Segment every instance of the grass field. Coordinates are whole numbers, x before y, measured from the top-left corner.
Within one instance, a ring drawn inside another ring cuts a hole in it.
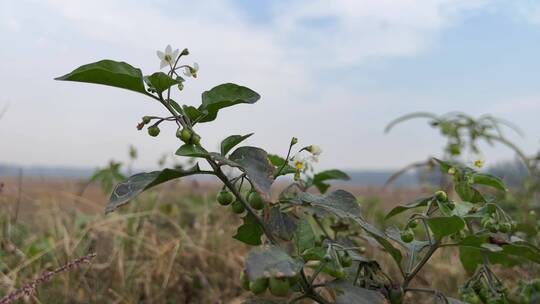
[[[178,183],[169,183],[145,194],[120,211],[104,216],[103,211],[107,198],[96,185],[77,180],[28,178],[2,178],[4,185],[0,194],[1,249],[0,254],[0,297],[47,271],[92,252],[98,254],[92,263],[53,276],[52,280],[39,285],[35,294],[27,297],[28,303],[239,303],[248,295],[240,288],[238,279],[248,247],[231,238],[240,222],[236,215],[215,203],[213,199],[219,185],[186,180]],[[382,223],[383,213],[395,205],[413,200],[423,193],[421,189],[385,189],[345,185],[343,187],[359,197],[365,215],[377,223]],[[416,278],[415,286],[428,286],[453,294],[465,278],[456,251],[446,250],[438,253],[431,264]],[[502,277],[512,280],[532,278],[534,274],[518,268],[502,273]],[[376,256],[383,261],[383,268],[392,269],[393,265],[383,252],[368,249],[366,256]]]

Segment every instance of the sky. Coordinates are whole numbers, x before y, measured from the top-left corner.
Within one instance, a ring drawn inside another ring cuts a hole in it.
[[[292,135],[298,137],[302,145],[317,144],[323,148],[319,168],[366,169],[392,169],[432,156],[440,156],[444,140],[422,120],[407,122],[387,135],[383,132],[385,125],[398,116],[416,111],[425,111],[441,114],[452,111],[463,111],[476,116],[487,113],[515,122],[524,132],[524,137],[508,131],[508,136],[529,154],[540,150],[540,1],[424,0],[336,0],[260,1],[238,0],[207,1],[19,0],[0,0],[0,111],[7,109],[0,121],[0,164],[93,167],[104,164],[110,159],[125,160],[131,143],[139,149],[138,167],[152,168],[164,153],[173,154],[179,145],[173,126],[163,127],[160,137],[152,138],[135,127],[142,116],[164,114],[160,104],[140,94],[99,85],[53,81],[54,77],[66,74],[80,65],[104,59],[125,61],[149,74],[158,71],[160,62],[155,53],[169,44],[178,49],[190,48],[185,63],[197,62],[200,66],[199,78],[187,80],[184,91],[174,97],[183,104],[200,105],[200,93],[222,83],[232,82],[252,88],[263,97],[257,104],[224,109],[214,123],[201,125],[197,129],[207,147],[214,148],[228,135],[256,132],[245,144],[260,146],[272,153],[285,154]],[[515,157],[506,147],[485,147],[484,154],[487,164]]]

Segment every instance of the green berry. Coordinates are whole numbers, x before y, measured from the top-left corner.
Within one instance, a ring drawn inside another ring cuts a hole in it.
[[[245,274],[244,271],[241,271],[240,276],[240,281],[241,287],[245,290],[249,291],[250,289],[250,283]]]
[[[410,229],[406,229],[408,230],[401,231],[400,236],[402,241],[406,243],[409,243],[413,241],[414,239],[414,234]]]
[[[339,267],[339,268],[335,270],[330,272],[329,274],[338,279],[341,279],[346,277],[346,273],[342,267]]]
[[[286,278],[277,278],[273,277],[269,279],[269,289],[272,295],[276,296],[277,297],[284,297],[288,295],[289,291],[290,284],[288,279]]]
[[[201,137],[197,134],[192,134],[191,139],[191,143],[195,145],[200,145],[200,143]]]
[[[249,288],[251,291],[253,293],[257,295],[263,293],[267,288],[269,283],[267,278],[259,278],[249,284]]]
[[[446,202],[448,201],[448,197],[447,193],[441,190],[435,192],[435,197],[436,197],[438,201],[442,202]]]
[[[145,125],[146,124],[150,123],[151,119],[149,116],[146,116],[142,117],[142,121]]]
[[[264,208],[264,203],[259,193],[255,191],[251,191],[248,195],[248,197],[247,198],[250,205],[253,209],[260,210]]]
[[[234,200],[234,197],[232,193],[226,190],[223,190],[218,193],[217,198],[218,203],[224,206],[231,204]]]
[[[150,126],[148,129],[148,134],[153,137],[157,137],[159,135],[160,131],[159,127],[157,126]]]
[[[192,132],[190,130],[183,128],[185,129],[180,130],[180,129],[176,131],[176,136],[185,143],[189,143],[190,140],[192,136]]]
[[[487,222],[491,222],[494,220],[489,216],[485,216],[481,219],[481,223],[480,221],[482,227],[486,228],[486,225],[489,223]]]
[[[245,207],[244,206],[240,201],[237,200],[233,202],[231,206],[234,213],[239,214],[243,213],[245,211]]]
[[[412,229],[416,228],[418,224],[416,220],[413,220],[408,222],[408,227]]]
[[[512,228],[511,223],[505,222],[506,223],[502,223],[499,228],[501,233],[507,233],[511,232]]]

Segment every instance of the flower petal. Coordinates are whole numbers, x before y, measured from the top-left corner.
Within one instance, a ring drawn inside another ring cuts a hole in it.
[[[192,75],[190,69],[187,67],[186,67],[183,72],[184,75],[188,77],[191,77]]]
[[[165,54],[161,51],[157,51],[156,53],[158,57],[162,60],[164,59]]]
[[[176,60],[177,56],[178,58],[179,53],[179,49],[177,49],[172,53],[171,57],[173,61]]]
[[[160,64],[160,69],[165,68],[163,67],[169,66],[168,62],[166,60],[162,60]]]
[[[199,67],[198,63],[195,62],[193,65],[193,69],[196,71],[200,70],[199,69]]]
[[[172,52],[172,47],[169,45],[168,44],[165,50],[166,55],[167,54],[171,54]]]

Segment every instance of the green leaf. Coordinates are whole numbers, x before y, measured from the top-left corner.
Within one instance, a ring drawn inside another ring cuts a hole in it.
[[[239,168],[241,166],[240,165],[231,160],[226,157],[221,155],[220,153],[214,152],[209,152],[208,154],[210,158],[214,161],[220,166],[226,165],[231,167],[235,167]]]
[[[472,177],[475,184],[479,184],[484,185],[503,191],[507,191],[507,190],[502,180],[492,175],[480,173],[474,173]]]
[[[238,228],[237,232],[233,237],[233,238],[250,245],[254,246],[261,245],[261,237],[264,233],[262,228],[259,223],[254,217],[254,216],[249,213],[243,218],[243,224]]]
[[[165,169],[161,171],[155,171],[147,173],[141,173],[133,175],[126,180],[115,187],[112,193],[106,208],[106,213],[112,212],[121,206],[127,203],[141,193],[150,188],[173,179],[196,174],[201,172],[198,164],[187,170],[169,169]]]
[[[281,277],[292,277],[296,275],[304,265],[302,263],[291,258],[287,253],[277,246],[273,245],[264,245],[264,246],[253,248],[248,254],[246,258],[245,267],[247,277],[251,281],[261,278],[269,278],[274,276]]]
[[[81,66],[68,74],[55,78],[55,80],[60,80],[81,82],[99,84],[121,88],[137,92],[147,95],[145,89],[141,70],[130,65],[124,62],[119,62],[111,60],[103,60],[96,62]]]
[[[327,284],[327,286],[335,290],[337,295],[335,304],[383,304],[387,303],[386,299],[381,293],[377,291],[356,286],[352,284],[352,282],[344,280],[335,280]]]
[[[192,157],[206,158],[209,157],[209,153],[202,147],[198,145],[184,144],[177,150],[175,154],[179,156]]]
[[[173,79],[166,74],[162,72],[156,72],[149,76],[145,76],[144,79],[147,84],[155,89],[157,92],[161,94],[162,92],[166,90],[170,87],[179,83],[177,80]]]
[[[297,170],[288,164],[286,164],[286,160],[283,158],[277,155],[273,154],[268,154],[268,157],[271,163],[276,167],[276,171],[280,169],[285,163],[284,169],[280,172],[279,176],[280,176],[289,174],[297,172],[295,171]]]
[[[529,262],[540,264],[540,249],[532,244],[513,236],[508,240],[498,245],[491,243],[492,237],[485,235],[479,236],[475,235],[464,238],[460,243],[460,259],[465,269],[469,272],[474,272],[477,266],[483,263],[482,253],[488,257],[490,263],[495,264],[499,264],[507,267],[511,267]]]
[[[254,134],[255,133],[249,133],[251,134],[243,135],[244,136],[238,135],[232,135],[228,137],[221,142],[221,155],[225,156],[231,149],[240,143]]]
[[[200,110],[192,106],[187,106],[185,105],[184,104],[183,109],[185,113],[192,122],[198,121],[200,119],[209,113],[205,110]]]
[[[230,155],[229,159],[241,166],[241,168],[245,173],[256,191],[260,193],[261,197],[266,201],[270,201],[270,194],[271,186],[274,180],[274,168],[268,159],[266,151],[256,147],[245,146],[238,148]]]
[[[471,201],[472,198],[474,194],[473,189],[469,183],[465,181],[460,181],[456,183],[454,187],[456,192],[460,197],[462,200],[467,201]]]
[[[486,201],[482,194],[468,183],[465,181],[460,181],[455,184],[454,188],[456,192],[462,200],[467,201],[473,203],[481,203],[486,202]]]
[[[475,272],[478,264],[479,266],[483,262],[480,250],[479,249],[483,243],[487,241],[487,237],[480,237],[473,235],[464,238],[460,243],[460,248],[459,246],[460,254],[460,260],[464,268],[467,272],[471,273]]]
[[[302,256],[305,261],[318,260],[323,260],[323,259],[327,252],[327,248],[318,247],[314,247],[303,251]]]
[[[322,196],[308,193],[301,193],[298,195],[298,199],[310,204],[314,207],[331,213],[341,218],[349,218],[356,222],[359,225],[375,239],[395,260],[400,265],[402,258],[401,252],[392,245],[387,239],[387,235],[366,221],[361,216],[361,210],[360,206],[353,195],[343,190],[338,190]]]
[[[436,158],[433,158],[438,164],[440,168],[440,171],[445,174],[448,174],[449,169],[453,167],[450,163]]]
[[[267,226],[269,230],[280,238],[284,240],[292,240],[293,235],[297,228],[296,221],[292,216],[287,213],[282,212],[279,205],[276,205],[271,208],[268,222]]]
[[[431,217],[427,219],[427,222],[434,235],[436,239],[440,239],[444,237],[455,233],[465,228],[465,223],[463,219],[458,216],[451,216],[449,217]]]
[[[313,183],[321,193],[325,193],[330,186],[329,184],[325,183],[325,181],[330,180],[350,180],[350,178],[347,174],[342,171],[334,169],[332,170],[328,170],[320,172],[314,175],[313,179]]]
[[[410,260],[412,260],[412,264],[415,264],[420,252],[425,248],[429,246],[429,242],[425,241],[413,240],[412,242],[408,243],[402,241],[399,229],[393,226],[386,229],[385,233],[393,240],[399,244],[408,251],[406,256]]]
[[[355,196],[348,192],[343,190],[338,190],[322,196],[304,192],[305,193],[300,193],[298,199],[329,212],[333,213],[343,218],[348,218],[357,217],[361,215],[361,210],[360,206],[357,201]]]
[[[295,234],[295,243],[299,253],[301,254],[305,251],[314,247],[316,239],[315,240],[315,235],[311,226],[307,218],[303,217],[299,220]]]
[[[426,197],[418,199],[416,201],[409,203],[406,205],[399,206],[395,207],[386,215],[385,220],[386,220],[394,216],[410,209],[416,208],[419,207],[427,206],[428,202],[434,198],[431,195],[430,197]]]
[[[197,109],[201,112],[208,112],[199,122],[207,122],[215,120],[220,109],[242,103],[252,104],[260,99],[260,95],[251,89],[231,83],[226,83],[217,86],[208,91],[203,92],[202,97],[202,105]]]

